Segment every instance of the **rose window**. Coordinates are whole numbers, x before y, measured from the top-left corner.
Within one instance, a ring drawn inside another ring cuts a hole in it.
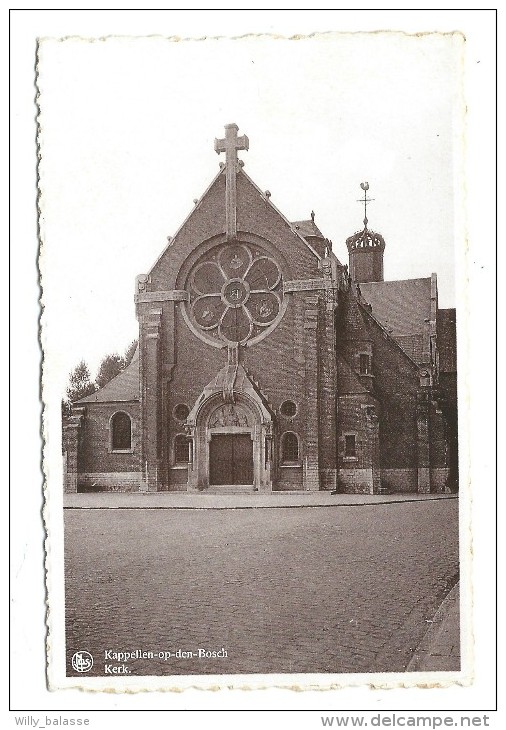
[[[218,347],[226,343],[252,343],[278,322],[282,314],[282,276],[278,264],[261,250],[244,244],[227,244],[209,253],[207,258],[196,265],[188,280],[189,302],[187,310],[192,327],[197,334]]]

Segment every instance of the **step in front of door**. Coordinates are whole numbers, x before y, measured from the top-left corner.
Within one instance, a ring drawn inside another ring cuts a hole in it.
[[[206,489],[201,492],[204,494],[246,494],[255,493],[254,485],[240,485],[234,484],[232,485],[211,485]]]

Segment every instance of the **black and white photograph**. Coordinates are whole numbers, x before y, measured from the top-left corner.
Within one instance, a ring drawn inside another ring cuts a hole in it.
[[[475,589],[474,554],[480,559],[479,533],[493,497],[486,471],[480,496],[472,479],[473,396],[470,338],[474,289],[468,209],[473,190],[469,177],[469,41],[463,28],[404,30],[380,23],[350,32],[333,23],[285,34],[272,29],[215,33],[146,30],[144,21],[138,31],[94,33],[92,28],[37,34],[33,63],[37,222],[41,416],[47,689],[52,696],[82,697],[112,709],[132,709],[163,693],[180,710],[192,691],[218,709],[225,693],[242,693],[248,705],[261,704],[269,691],[292,693],[295,710],[305,695],[360,697],[360,707],[383,711],[390,696],[421,709],[428,696],[442,709],[442,692],[472,686],[481,657],[476,639],[476,605],[493,597]],[[474,510],[480,498],[489,500],[480,519]]]
[[[325,675],[353,675],[460,671],[458,495],[457,310],[455,302],[455,253],[460,248],[456,180],[460,151],[456,137],[463,108],[461,76],[462,35],[330,34],[298,39],[252,38],[178,42],[161,38],[40,40],[38,55],[43,327],[47,340],[43,372],[52,376],[47,401],[60,386],[65,590],[65,675],[81,686],[96,677],[108,686],[137,684],[139,677],[210,675]]]

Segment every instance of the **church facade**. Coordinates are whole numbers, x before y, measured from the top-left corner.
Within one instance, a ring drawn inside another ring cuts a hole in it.
[[[63,429],[65,491],[181,491],[196,492],[332,490],[355,493],[455,491],[457,487],[457,428],[455,310],[439,310],[436,274],[406,281],[383,281],[384,239],[369,229],[366,215],[363,229],[348,239],[349,265],[342,265],[313,219],[290,223],[270,200],[270,192],[260,190],[246,174],[236,152],[248,149],[249,141],[234,124],[227,125],[224,139],[215,141],[215,151],[226,155],[219,172],[148,274],[136,277],[135,303],[139,329],[139,346],[129,366],[99,391],[75,403]]]

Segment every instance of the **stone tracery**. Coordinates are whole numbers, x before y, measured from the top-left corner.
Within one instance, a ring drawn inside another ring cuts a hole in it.
[[[275,260],[257,248],[241,243],[225,245],[211,253],[205,260],[199,262],[190,275],[187,286],[190,296],[188,310],[191,322],[196,326],[198,335],[213,343],[252,343],[268,328],[276,324],[282,313],[282,274]]]

